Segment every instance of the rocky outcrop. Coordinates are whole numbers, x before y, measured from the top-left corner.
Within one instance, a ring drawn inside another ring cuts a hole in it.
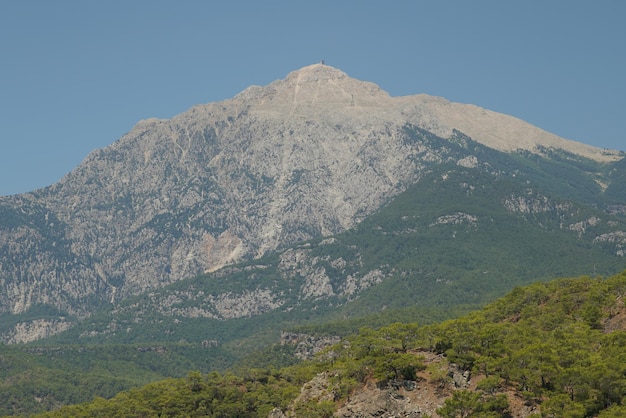
[[[471,380],[469,371],[460,369],[457,365],[448,363],[445,357],[428,352],[421,352],[427,364],[435,369],[442,369],[444,374],[436,373],[437,377],[427,370],[419,373],[418,380],[394,380],[382,382],[369,379],[346,396],[342,398],[336,382],[337,372],[329,371],[320,373],[302,387],[299,396],[283,411],[277,407],[267,416],[277,418],[298,417],[299,406],[312,403],[334,403],[335,409],[333,416],[339,418],[412,417],[440,417],[436,410],[444,406],[446,400],[457,390],[476,390],[476,384],[483,376]],[[501,394],[506,395],[509,405],[508,413],[515,418],[527,418],[539,413],[538,406],[523,402],[515,391],[505,391]]]
[[[295,356],[301,360],[310,360],[317,354],[326,348],[340,342],[340,337],[334,336],[317,336],[306,334],[282,331],[280,337],[280,345],[295,345]]]
[[[38,319],[30,321],[17,323],[9,332],[0,334],[0,341],[5,344],[12,344],[25,343],[45,338],[68,329],[73,324],[69,321],[66,321],[65,318],[61,317],[57,319]]]
[[[561,214],[566,213],[571,207],[566,203],[556,202],[545,196],[536,193],[529,189],[526,195],[513,195],[503,200],[503,204],[506,209],[511,212],[516,213],[526,214],[543,213],[556,211]]]

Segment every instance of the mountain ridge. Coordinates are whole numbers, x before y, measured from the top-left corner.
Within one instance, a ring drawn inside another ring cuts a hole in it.
[[[599,161],[613,161],[623,158],[623,153],[600,148],[574,141],[561,138],[518,118],[485,109],[475,105],[452,102],[440,97],[423,94],[393,97],[373,83],[352,79],[344,72],[323,64],[313,64],[292,72],[283,80],[278,80],[270,84],[266,88],[255,86],[245,90],[234,98],[242,95],[248,97],[247,90],[252,89],[265,98],[268,94],[261,91],[283,88],[285,85],[293,88],[293,102],[289,104],[291,111],[281,113],[291,116],[298,105],[297,97],[302,85],[327,81],[333,86],[340,86],[340,94],[333,90],[332,100],[321,100],[324,104],[333,103],[354,108],[370,106],[392,110],[385,113],[387,120],[395,119],[414,124],[445,138],[451,136],[455,128],[479,142],[497,150],[508,152],[520,149],[535,152],[537,146],[557,148]],[[311,105],[320,98],[318,94],[304,103]],[[521,134],[514,142],[507,138]],[[487,129],[481,128],[486,125]]]

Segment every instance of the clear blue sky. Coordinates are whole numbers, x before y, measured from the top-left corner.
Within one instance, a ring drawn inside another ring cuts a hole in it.
[[[1,0],[0,11],[0,195],[23,192],[54,183],[81,162],[89,152],[115,142],[139,120],[151,117],[169,118],[197,104],[224,100],[253,84],[263,85],[284,77],[291,71],[322,60],[358,79],[372,81],[394,96],[426,93],[516,116],[563,137],[602,147],[626,150],[626,1],[529,0],[521,1],[484,0],[330,1],[211,1],[109,0],[105,1],[63,0]]]

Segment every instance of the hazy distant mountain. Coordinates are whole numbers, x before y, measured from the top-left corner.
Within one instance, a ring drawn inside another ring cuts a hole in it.
[[[392,97],[372,83],[355,80],[335,68],[315,63],[264,87],[252,86],[230,100],[195,107],[169,120],[144,120],[111,146],[92,152],[81,164],[55,185],[30,193],[0,198],[0,315],[4,317],[6,342],[24,341],[64,330],[72,324],[69,318],[85,316],[102,303],[118,303],[125,297],[214,270],[237,261],[256,258],[301,241],[340,233],[356,226],[443,164],[486,172],[495,179],[503,176],[527,189],[498,201],[512,212],[524,214],[548,213],[573,219],[565,208],[574,200],[607,216],[595,216],[560,225],[581,237],[589,230],[598,231],[585,242],[602,246],[614,257],[622,257],[626,236],[619,220],[626,204],[624,154],[565,140],[512,117],[426,95]],[[446,214],[471,223],[473,214],[461,210]],[[48,319],[57,309],[63,315],[55,320]],[[243,302],[236,298],[226,304]]]

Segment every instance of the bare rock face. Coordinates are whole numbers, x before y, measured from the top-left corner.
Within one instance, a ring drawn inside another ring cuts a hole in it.
[[[306,334],[281,331],[280,342],[281,345],[291,345],[295,346],[295,356],[301,360],[310,360],[314,358],[314,356],[326,348],[340,342],[341,341],[340,337],[334,336],[318,336]]]
[[[26,343],[47,337],[63,331],[71,327],[72,323],[63,319],[65,318],[61,318],[57,319],[49,320],[43,319],[36,319],[31,321],[18,323],[13,329],[12,332],[0,335],[0,341],[5,344]]]
[[[30,193],[0,198],[0,283],[4,290],[0,296],[0,313],[21,313],[38,304],[51,305],[72,315],[88,315],[93,306],[105,301],[114,303],[122,298],[187,277],[216,270],[235,261],[257,257],[291,243],[344,231],[368,216],[412,183],[418,181],[425,163],[437,162],[443,157],[419,142],[407,141],[404,130],[407,123],[449,138],[457,128],[477,141],[502,150],[557,147],[598,160],[619,159],[620,155],[558,138],[514,118],[472,106],[457,104],[424,95],[393,98],[374,84],[349,78],[344,72],[320,63],[290,73],[286,78],[262,87],[252,86],[230,100],[197,106],[169,120],[152,119],[139,122],[131,131],[110,146],[93,152],[74,170],[53,186]],[[464,166],[478,163],[472,158],[461,161]]]

